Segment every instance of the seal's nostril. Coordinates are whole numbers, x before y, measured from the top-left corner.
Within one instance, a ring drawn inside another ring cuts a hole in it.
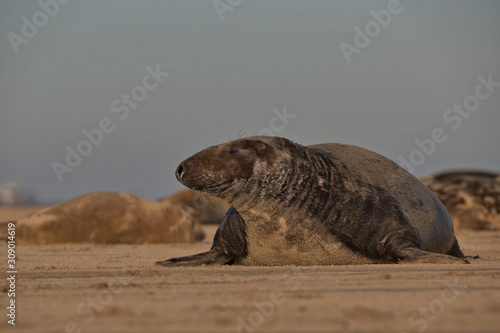
[[[181,165],[179,165],[176,171],[176,176],[179,181],[180,181],[184,173],[184,168],[181,163]]]

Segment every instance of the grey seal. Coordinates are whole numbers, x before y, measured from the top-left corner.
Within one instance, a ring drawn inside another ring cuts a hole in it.
[[[124,243],[129,244],[152,243],[190,242],[202,240],[205,236],[205,232],[195,221],[188,211],[181,206],[157,202],[118,192],[95,192],[78,196],[54,206],[48,207],[33,213],[14,222],[16,227],[16,240],[20,244],[89,243]]]
[[[210,250],[199,254],[160,261],[156,264],[167,266],[230,264],[253,265],[329,265],[383,263],[467,263],[455,237],[452,221],[443,205],[429,189],[415,177],[384,156],[360,147],[335,143],[329,143],[304,146],[280,137],[255,136],[244,138],[207,148],[187,159],[177,167],[176,176],[181,183],[190,188],[223,199],[232,205],[218,229]]]
[[[496,230],[500,229],[500,174],[493,172],[474,170],[454,170],[440,173],[422,180],[433,192],[444,205],[449,213],[456,229],[491,230]]]

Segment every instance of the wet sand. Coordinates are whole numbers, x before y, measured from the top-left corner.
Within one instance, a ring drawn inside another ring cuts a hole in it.
[[[205,251],[209,248],[216,226],[205,226],[208,236],[203,242],[190,244],[140,245],[96,245],[84,244],[21,246],[17,248],[16,315],[16,327],[7,324],[8,284],[2,279],[0,331],[6,332],[409,332],[500,332],[500,231],[461,231],[457,236],[464,252],[468,255],[480,254],[481,258],[472,261],[470,265],[387,265],[283,267],[249,267],[233,266],[174,268],[155,266],[154,261]],[[0,267],[4,275],[7,270],[6,246],[4,242]],[[14,217],[2,214],[0,221]]]

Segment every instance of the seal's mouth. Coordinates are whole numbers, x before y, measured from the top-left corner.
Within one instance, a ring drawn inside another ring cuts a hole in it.
[[[178,181],[189,188],[194,190],[208,193],[216,195],[222,193],[232,185],[233,181],[232,179],[228,179],[204,170],[199,170],[199,167],[189,159],[179,165],[176,170],[175,175]]]
[[[197,191],[206,192],[214,194],[221,193],[228,189],[232,184],[232,180],[228,180],[220,183],[205,185],[188,184],[184,183],[183,184],[192,189]]]

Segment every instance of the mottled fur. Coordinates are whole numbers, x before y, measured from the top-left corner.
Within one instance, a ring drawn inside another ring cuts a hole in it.
[[[359,147],[339,144],[324,144],[302,146],[284,138],[259,136],[241,139],[208,148],[182,162],[177,170],[177,178],[186,186],[224,199],[233,205],[220,227],[211,250],[202,254],[158,262],[163,265],[189,265],[234,263],[250,265],[274,265],[293,264],[302,265],[353,264],[399,262],[458,263],[466,262],[456,240],[450,218],[442,204],[420,181],[390,160],[378,154]]]

